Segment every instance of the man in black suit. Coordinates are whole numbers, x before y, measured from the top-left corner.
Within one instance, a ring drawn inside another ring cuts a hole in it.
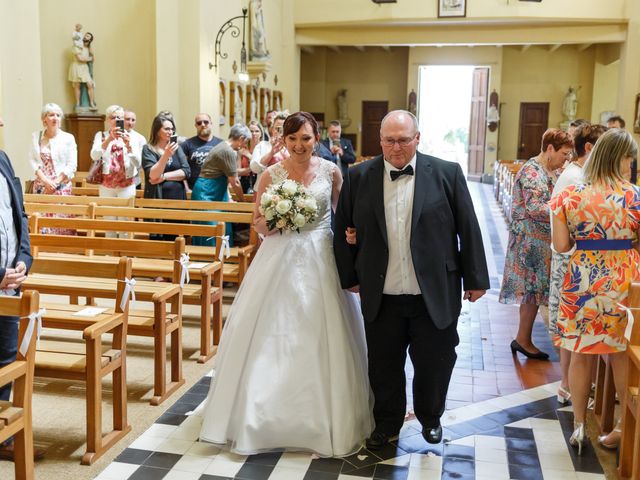
[[[455,347],[459,341],[456,326],[461,307],[461,279],[464,283],[464,298],[474,302],[490,287],[481,233],[463,173],[459,165],[416,152],[420,137],[416,117],[405,111],[392,111],[382,120],[380,135],[383,155],[349,169],[349,181],[344,182],[336,213],[334,250],[342,287],[360,293],[366,333],[369,361],[369,377],[375,400],[374,406],[375,430],[366,443],[369,448],[381,448],[400,431],[406,414],[405,369],[407,347],[414,367],[413,396],[415,413],[423,428],[422,435],[429,443],[440,443],[442,436],[440,418],[444,411],[447,390],[456,358]],[[346,228],[355,228],[356,236],[355,244],[349,245],[346,240]]]
[[[341,138],[341,125],[339,121],[335,120],[330,122],[327,133],[328,137],[321,142],[326,148],[330,150],[332,157],[329,159],[340,167],[343,178],[346,178],[349,169],[349,165],[354,163],[356,159],[354,150],[350,140]]]
[[[16,176],[8,156],[0,149],[0,295],[17,295],[31,265],[32,261],[29,238],[27,217],[24,211],[22,191],[20,181]],[[16,358],[18,346],[18,317],[0,316],[0,367],[10,364]],[[13,444],[9,441],[4,445],[0,445],[0,459],[13,460]],[[10,400],[11,384],[0,388],[0,400]],[[40,449],[34,449],[34,456],[41,458],[45,453]],[[4,125],[0,117],[0,128]]]

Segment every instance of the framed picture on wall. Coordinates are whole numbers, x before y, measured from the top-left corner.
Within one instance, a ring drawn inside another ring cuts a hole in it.
[[[244,95],[242,84],[235,82],[230,82],[230,111],[229,122],[231,126],[237,123],[244,123],[245,108]]]
[[[636,95],[635,104],[634,122],[633,129],[634,133],[640,133],[640,93]]]
[[[226,80],[220,79],[219,84],[219,125],[223,126],[226,122],[226,97],[227,89]]]
[[[268,111],[271,109],[271,90],[268,88],[260,88],[259,92],[260,96],[260,104],[259,111],[260,119],[263,119]]]
[[[280,91],[274,90],[272,93],[272,110],[278,111],[282,111],[283,110],[282,103],[283,105],[282,98],[282,92]]]
[[[466,0],[438,0],[438,18],[457,17],[466,17]]]

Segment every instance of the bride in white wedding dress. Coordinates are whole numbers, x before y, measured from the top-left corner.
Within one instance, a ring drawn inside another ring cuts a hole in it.
[[[284,125],[284,138],[291,157],[270,167],[259,182],[256,206],[268,185],[290,179],[304,184],[320,205],[317,220],[301,229],[300,233],[268,231],[265,219],[256,211],[255,229],[266,236],[243,281],[228,315],[216,358],[216,366],[208,397],[202,412],[201,440],[230,446],[231,450],[240,454],[253,454],[272,450],[309,451],[324,457],[350,455],[358,450],[373,429],[372,402],[368,380],[364,330],[358,301],[355,295],[341,289],[332,249],[331,210],[336,204],[342,181],[339,167],[312,154],[319,137],[317,124],[309,113],[299,112],[288,117]]]

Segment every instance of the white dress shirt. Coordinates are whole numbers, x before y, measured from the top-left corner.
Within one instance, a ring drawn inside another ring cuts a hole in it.
[[[416,155],[407,165],[411,165],[414,171],[414,175],[403,175],[392,182],[390,172],[397,169],[385,160],[384,164],[385,170],[383,185],[384,195],[384,203],[389,255],[383,293],[390,295],[417,295],[421,294],[414,267],[410,248],[412,212],[415,183]]]

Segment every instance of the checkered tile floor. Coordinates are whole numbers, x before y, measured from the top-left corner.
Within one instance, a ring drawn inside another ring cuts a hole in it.
[[[385,480],[466,479],[486,480],[509,479],[533,480],[540,479],[585,480],[605,478],[592,447],[588,446],[580,458],[568,444],[572,422],[570,408],[559,409],[555,399],[556,384],[551,384],[448,411],[443,418],[444,442],[438,445],[429,445],[421,437],[419,424],[413,419],[406,422],[398,439],[382,450],[370,451],[363,449],[355,455],[342,459],[320,459],[308,454],[279,452],[248,456],[240,456],[211,444],[198,441],[200,418],[186,415],[205,399],[210,377],[205,377],[116,458],[96,479],[103,480],[179,480],[216,480],[233,478],[251,480],[351,480],[357,477]]]

